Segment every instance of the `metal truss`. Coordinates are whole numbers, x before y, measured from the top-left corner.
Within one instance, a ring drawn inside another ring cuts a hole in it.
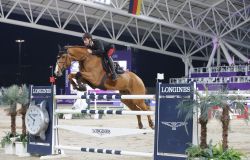
[[[94,0],[0,0],[0,22],[24,26],[81,37],[82,32],[90,32],[96,37],[112,43],[128,46],[176,57],[181,58],[185,64],[191,66],[192,60],[199,60],[208,61],[213,49],[213,39],[216,38],[228,44],[239,51],[247,57],[250,49],[250,1],[246,0],[208,0],[203,2],[196,0],[143,0],[141,14],[139,15],[128,14],[129,0],[112,0],[110,5],[101,4]]]

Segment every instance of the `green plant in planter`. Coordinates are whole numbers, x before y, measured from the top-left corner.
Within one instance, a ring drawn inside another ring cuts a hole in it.
[[[207,146],[207,148],[201,148],[201,146],[193,145],[194,144],[189,144],[189,146],[186,150],[186,153],[188,157],[187,159],[190,160],[194,160],[192,159],[198,158],[202,160],[204,159],[205,160],[213,158],[213,148],[214,150],[212,143],[212,142],[211,140]]]
[[[191,144],[189,144],[189,147],[185,150],[187,151],[185,151],[188,157],[188,159],[192,160],[190,159],[197,157],[202,157],[202,150],[199,146]]]
[[[25,146],[26,145],[28,141],[28,137],[27,134],[20,134],[17,139],[16,141],[23,142],[21,143]]]
[[[188,145],[191,146],[186,149],[186,153],[188,157],[187,159],[190,160],[194,160],[198,158],[200,159],[198,160],[241,160],[241,158],[245,156],[244,154],[232,148],[228,149],[225,151],[224,152],[222,144],[214,145],[212,145],[211,140],[207,148],[203,149],[199,146],[190,144]]]
[[[213,157],[217,157],[217,158],[221,155],[222,155],[224,151],[223,152],[223,148],[221,144],[216,145],[212,146]]]
[[[1,147],[3,148],[7,145],[12,143],[11,137],[12,138],[17,137],[16,133],[14,136],[11,132],[5,132],[6,134],[3,138],[2,136],[1,143]]]
[[[231,148],[229,149],[228,149],[221,155],[216,159],[221,160],[241,160],[241,157],[245,157],[246,156],[242,153],[238,151]]]
[[[59,119],[63,119],[63,113],[57,113],[57,115]]]

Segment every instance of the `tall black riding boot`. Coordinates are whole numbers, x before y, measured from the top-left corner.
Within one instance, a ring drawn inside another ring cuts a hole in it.
[[[115,81],[116,80],[118,76],[115,71],[115,69],[113,61],[111,57],[106,58],[108,59],[109,66],[111,71],[112,76],[112,80]]]

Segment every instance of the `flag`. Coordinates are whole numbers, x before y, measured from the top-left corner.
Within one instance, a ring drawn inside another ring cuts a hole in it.
[[[55,77],[53,76],[51,76],[49,80],[50,80],[50,83],[55,83]]]
[[[140,15],[141,8],[142,0],[130,0],[129,9],[129,13],[135,14],[136,15]]]

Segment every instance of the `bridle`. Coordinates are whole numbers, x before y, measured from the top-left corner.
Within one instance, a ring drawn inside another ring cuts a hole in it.
[[[71,56],[67,54],[67,55],[64,61],[62,62],[58,62],[58,60],[57,60],[56,65],[57,65],[59,70],[60,70],[61,73],[67,68],[63,66],[66,66],[67,62],[67,61],[70,57],[68,56]],[[59,55],[57,59],[59,59],[60,59],[62,55],[60,57]],[[62,66],[61,68],[59,64],[62,64]]]

